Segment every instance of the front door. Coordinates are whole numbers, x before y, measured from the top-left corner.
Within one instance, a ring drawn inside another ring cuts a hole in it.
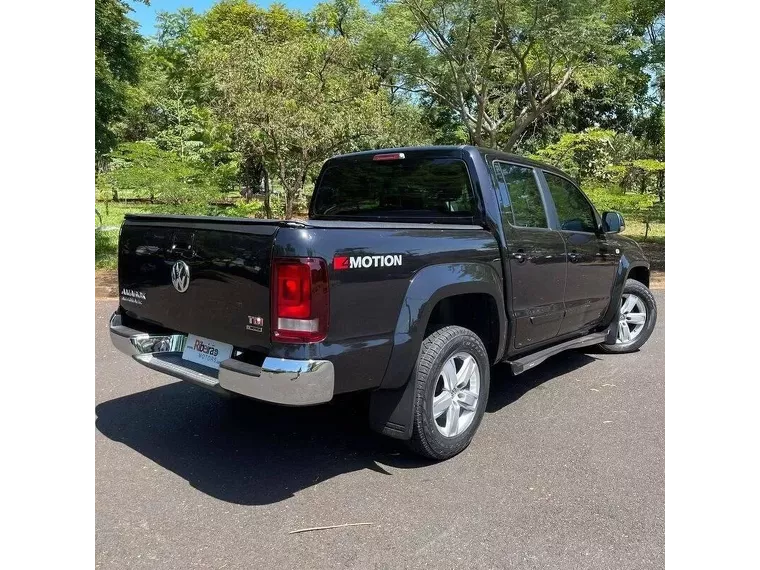
[[[558,334],[564,312],[565,266],[565,243],[560,232],[548,228],[546,211],[535,172],[532,167],[495,160],[492,164],[500,205],[509,259],[510,287],[512,318],[514,324],[513,349],[520,349],[554,338]]]
[[[548,172],[543,172],[550,193],[556,208],[559,228],[567,249],[567,279],[564,299],[566,312],[559,333],[584,332],[594,326],[601,318],[609,306],[612,286],[616,269],[620,255],[618,250],[608,244],[605,236],[601,229],[600,219],[593,206],[579,189],[569,180]]]

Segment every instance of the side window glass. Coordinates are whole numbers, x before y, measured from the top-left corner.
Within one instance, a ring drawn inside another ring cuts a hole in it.
[[[547,228],[548,224],[542,199],[532,168],[500,162],[494,164],[499,167],[503,180],[506,185],[507,195],[511,203],[511,209],[515,226],[541,228]]]
[[[492,180],[500,200],[502,217],[509,221],[510,225],[514,223],[510,199],[507,190],[507,186],[501,171],[500,163],[493,161],[491,170]]]
[[[597,229],[597,223],[593,208],[580,191],[572,183],[565,179],[547,172],[544,173],[551,195],[556,207],[561,230],[588,232],[595,233]]]

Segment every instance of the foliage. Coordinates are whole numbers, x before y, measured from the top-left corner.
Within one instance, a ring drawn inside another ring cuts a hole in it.
[[[613,13],[608,2],[568,0],[551,2],[487,0],[479,2],[468,0],[401,0],[400,4],[414,25],[406,52],[399,59],[400,87],[420,93],[454,112],[465,127],[472,144],[498,146],[509,151],[517,144],[526,129],[555,105],[571,81],[578,86],[595,86],[614,74],[616,52],[610,49],[613,30],[611,18],[599,18],[599,12]]]
[[[591,178],[602,180],[609,179],[609,169],[613,162],[615,132],[596,128],[591,128],[578,133],[565,133],[558,141],[539,150],[534,156],[537,160],[542,160],[560,168],[580,180]]]
[[[179,207],[184,211],[194,211],[210,202],[219,189],[210,183],[210,178],[201,165],[183,159],[173,152],[160,149],[155,144],[148,142],[122,143],[111,155],[112,163],[109,171],[98,176],[95,187],[101,192],[112,191],[114,199],[118,199],[118,193],[123,190],[132,191],[133,195],[173,207]]]
[[[136,23],[128,18],[127,14],[131,9],[123,0],[96,0],[95,5],[95,141],[96,159],[109,151],[118,141],[112,129],[112,123],[120,118],[125,112],[126,89],[128,85],[136,83],[138,78],[141,38],[136,30]]]
[[[643,221],[645,213],[652,205],[656,199],[652,194],[629,193],[625,192],[621,189],[607,185],[595,184],[587,184],[583,186],[583,190],[595,206],[599,212],[608,211],[617,211],[621,212],[626,220],[634,220]]]
[[[351,44],[343,38],[324,37],[314,34],[306,34],[302,37],[273,44],[265,43],[253,36],[239,40],[227,49],[210,53],[220,94],[216,109],[224,119],[235,126],[237,138],[248,141],[263,158],[268,171],[274,174],[284,191],[285,217],[292,217],[296,203],[308,178],[323,161],[336,153],[359,149],[374,144],[391,145],[409,141],[395,135],[403,130],[390,108],[387,96],[374,88],[369,73],[357,71],[349,75],[344,72],[343,62],[350,61],[354,56]]]
[[[227,209],[224,213],[227,215],[234,217],[243,217],[258,218],[263,217],[263,202],[257,200],[255,201],[242,201],[231,208]]]
[[[587,181],[597,185],[605,184],[607,193],[613,197],[618,192],[629,191],[656,196],[660,202],[664,202],[665,182],[665,161],[649,158],[636,158],[639,150],[635,145],[631,145],[630,138],[612,131],[595,128],[591,128],[578,133],[564,133],[560,140],[537,151],[533,157],[559,167],[582,182]]]

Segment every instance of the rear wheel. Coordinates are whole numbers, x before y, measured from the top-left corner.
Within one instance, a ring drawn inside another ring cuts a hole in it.
[[[641,282],[630,279],[626,282],[621,298],[618,322],[613,324],[616,328],[616,339],[614,344],[600,344],[601,349],[610,353],[625,353],[637,351],[650,337],[656,323],[657,309],[654,298],[650,290]]]
[[[440,460],[449,458],[459,453],[469,445],[483,417],[488,397],[490,380],[489,358],[481,339],[470,330],[459,326],[448,326],[434,332],[423,341],[412,379],[416,384],[414,408],[413,434],[409,444],[413,450],[427,457]]]

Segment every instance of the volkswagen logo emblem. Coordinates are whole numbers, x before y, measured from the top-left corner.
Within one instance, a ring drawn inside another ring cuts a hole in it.
[[[177,261],[173,266],[171,272],[171,278],[173,286],[178,292],[183,293],[188,289],[190,281],[190,270],[188,265],[183,261]]]

